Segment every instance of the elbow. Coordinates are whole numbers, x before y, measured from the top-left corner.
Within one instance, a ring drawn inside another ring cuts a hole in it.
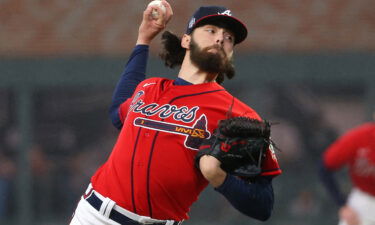
[[[270,210],[264,210],[263,213],[259,214],[260,215],[256,217],[258,218],[254,218],[261,221],[266,221],[270,218],[272,213],[272,209],[268,209]]]
[[[257,220],[262,221],[266,221],[271,217],[273,209],[272,211],[272,209],[273,207],[269,205],[268,206],[263,208],[259,208],[258,212],[256,213],[246,214],[249,216]]]
[[[256,213],[252,212],[241,212],[244,214],[254,219],[261,221],[266,221],[271,217],[272,213],[272,209],[263,209],[265,210],[260,210]]]
[[[109,111],[109,116],[112,123],[114,127],[115,127],[120,130],[121,130],[123,124],[122,123],[119,116],[118,110],[117,106],[115,109],[115,107],[111,107]]]
[[[262,221],[267,221],[271,216],[273,211],[274,201],[274,196],[273,189],[271,185],[269,185],[263,195],[263,198],[259,199],[258,204],[254,204],[256,205],[256,212],[251,213],[252,217],[255,219]]]
[[[117,128],[119,130],[121,130],[123,125],[121,121],[120,120],[116,121],[111,120],[113,121],[112,122],[113,126]]]
[[[261,221],[266,221],[271,217],[273,209],[273,202],[271,201],[269,202],[265,202],[258,204],[254,204],[253,207],[247,208],[246,210],[242,209],[242,210],[238,208],[239,211],[248,216],[254,219]]]

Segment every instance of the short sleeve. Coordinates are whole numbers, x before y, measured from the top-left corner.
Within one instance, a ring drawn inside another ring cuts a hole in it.
[[[330,145],[326,150],[323,155],[323,162],[327,168],[333,170],[338,169],[345,165],[349,163],[353,160],[355,155],[358,148],[358,144],[361,143],[361,139],[365,136],[366,130],[366,126],[361,126],[350,131],[346,133]]]

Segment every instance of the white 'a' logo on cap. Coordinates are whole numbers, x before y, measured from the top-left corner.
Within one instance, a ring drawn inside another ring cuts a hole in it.
[[[220,12],[217,14],[223,15],[232,16],[231,10],[225,10],[225,11],[221,13]]]
[[[192,28],[195,23],[196,18],[195,20],[194,16],[190,21],[189,24],[189,28]]]

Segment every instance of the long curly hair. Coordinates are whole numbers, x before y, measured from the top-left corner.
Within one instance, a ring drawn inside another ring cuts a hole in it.
[[[186,53],[186,49],[181,46],[181,38],[169,31],[165,31],[162,35],[161,40],[162,38],[162,44],[163,48],[161,53],[159,55],[164,62],[165,66],[169,67],[170,68],[174,68],[177,66],[181,66],[183,60]]]

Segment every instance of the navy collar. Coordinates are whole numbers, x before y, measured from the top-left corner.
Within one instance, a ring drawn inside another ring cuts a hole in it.
[[[181,78],[177,77],[174,81],[174,83],[172,84],[177,85],[191,85],[193,84]]]

